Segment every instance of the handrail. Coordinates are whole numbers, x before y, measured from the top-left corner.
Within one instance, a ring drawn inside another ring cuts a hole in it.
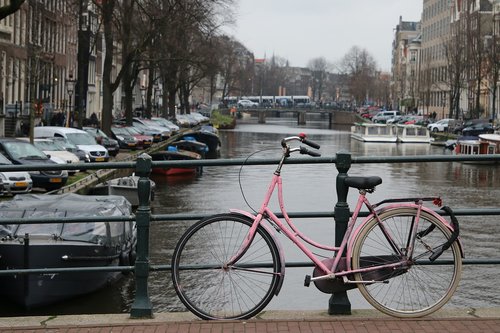
[[[134,169],[136,175],[140,177],[138,193],[139,197],[139,206],[135,215],[120,217],[93,217],[91,221],[102,222],[112,222],[137,221],[137,259],[134,266],[61,268],[0,270],[0,275],[70,272],[75,271],[135,271],[136,291],[135,298],[129,315],[134,318],[141,317],[151,318],[153,314],[152,306],[148,292],[148,278],[150,272],[170,269],[170,265],[151,265],[149,261],[149,227],[152,222],[166,222],[176,220],[198,220],[207,214],[151,214],[149,199],[149,176],[153,167],[198,166],[239,166],[243,164],[248,165],[270,165],[278,163],[279,159],[256,159],[252,160],[238,159],[227,159],[188,161],[152,161],[148,154],[137,155],[137,161],[56,165],[51,166],[39,165],[26,166],[22,165],[0,165],[0,171],[78,170],[84,168],[88,170],[115,169]],[[348,189],[343,183],[343,178],[347,176],[352,164],[375,163],[443,162],[458,161],[493,161],[500,162],[500,155],[452,156],[433,155],[423,156],[352,156],[347,152],[339,152],[335,156],[312,158],[292,158],[287,160],[286,164],[316,164],[320,163],[335,164],[339,172],[336,179],[337,195],[337,201],[334,211],[314,212],[291,212],[287,215],[293,218],[326,218],[331,217],[335,218],[336,238],[336,245],[342,239],[348,220],[352,213],[346,201]],[[44,223],[76,223],[90,220],[87,218],[72,218],[54,218],[0,219],[0,224]],[[329,305],[329,313],[333,314],[350,313],[350,304],[346,294],[338,293],[332,295]],[[483,216],[490,215],[500,215],[500,208],[454,208],[455,215]],[[464,264],[479,265],[500,264],[500,259],[473,258],[464,260]],[[308,267],[311,263],[297,262],[287,262],[286,267]],[[368,212],[361,212],[360,217],[366,216]],[[444,214],[441,210],[435,210],[440,214]],[[282,213],[276,212],[279,218]]]

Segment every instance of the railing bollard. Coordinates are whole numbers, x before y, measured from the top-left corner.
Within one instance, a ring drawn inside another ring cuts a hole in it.
[[[153,318],[152,304],[149,297],[148,288],[148,280],[150,268],[149,255],[149,231],[151,211],[150,206],[150,199],[151,185],[149,177],[151,172],[152,160],[150,155],[142,154],[137,158],[136,171],[136,175],[140,177],[138,183],[138,191],[139,205],[136,212],[137,234],[137,258],[135,264],[135,270],[136,292],[134,301],[131,308],[130,318]]]
[[[335,229],[335,246],[340,246],[346,231],[350,216],[350,210],[347,202],[348,188],[344,183],[344,179],[347,177],[347,173],[351,165],[351,154],[347,152],[340,152],[336,154],[336,166],[338,173],[336,180],[337,202],[334,209]],[[334,292],[330,298],[328,312],[330,315],[351,314],[351,305],[347,295],[347,291],[341,291],[339,292]]]

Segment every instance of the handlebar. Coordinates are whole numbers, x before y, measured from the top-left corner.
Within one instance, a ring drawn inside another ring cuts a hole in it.
[[[282,146],[285,150],[286,154],[293,152],[298,151],[302,154],[306,154],[315,157],[319,157],[322,155],[318,152],[309,150],[305,147],[301,146],[297,148],[290,148],[288,144],[288,142],[293,141],[299,141],[313,148],[318,149],[320,148],[320,145],[312,141],[307,139],[305,133],[301,133],[297,136],[293,136],[282,139],[281,144]]]

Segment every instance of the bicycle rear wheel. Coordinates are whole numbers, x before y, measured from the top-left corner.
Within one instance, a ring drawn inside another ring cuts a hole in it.
[[[172,262],[172,278],[175,290],[183,303],[191,312],[203,319],[247,319],[259,313],[271,300],[279,283],[281,264],[279,253],[274,241],[270,235],[262,226],[258,227],[254,239],[245,253],[236,263],[228,267],[223,266],[237,253],[249,231],[253,221],[243,216],[234,214],[220,214],[201,220],[189,228],[179,241],[174,252]]]
[[[402,266],[394,268],[383,268],[373,271],[355,274],[355,281],[378,281],[369,284],[358,283],[359,290],[369,303],[379,310],[387,314],[398,317],[419,317],[427,315],[441,308],[451,297],[459,284],[462,268],[462,257],[458,242],[454,242],[438,259],[434,264],[430,262],[431,249],[435,249],[441,246],[450,238],[451,232],[438,218],[422,210],[418,224],[418,232],[432,229],[429,233],[422,232],[421,237],[415,240],[413,254],[411,258],[406,257],[406,253],[411,245],[410,235],[417,212],[414,207],[392,209],[380,214],[381,223],[393,240],[397,248],[402,252],[403,256],[398,255],[389,242],[377,220],[373,219],[366,223],[354,241],[352,259],[352,269],[372,267],[402,262]]]

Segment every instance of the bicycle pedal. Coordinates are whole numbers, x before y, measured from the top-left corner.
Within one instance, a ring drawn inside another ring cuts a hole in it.
[[[310,275],[306,275],[305,277],[304,284],[305,287],[309,287],[310,285],[311,280],[311,276]]]

